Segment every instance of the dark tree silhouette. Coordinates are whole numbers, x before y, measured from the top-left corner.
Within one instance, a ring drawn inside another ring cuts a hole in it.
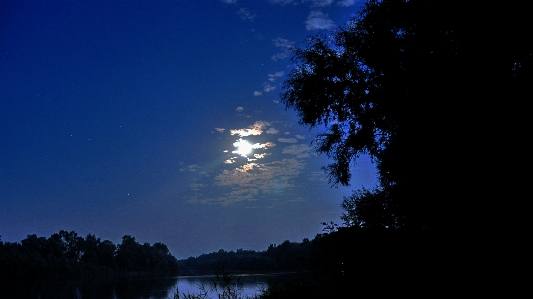
[[[521,118],[525,99],[533,98],[529,87],[532,77],[533,47],[523,39],[533,34],[530,18],[525,15],[523,5],[501,4],[496,11],[480,13],[467,12],[453,1],[397,0],[367,1],[359,16],[331,35],[310,37],[307,49],[295,48],[293,59],[297,66],[285,81],[282,102],[299,113],[301,124],[313,127],[325,125],[325,133],[318,135],[315,142],[318,153],[326,153],[334,162],[324,168],[333,185],[350,185],[351,166],[360,155],[367,154],[377,163],[380,186],[372,191],[364,190],[355,192],[357,214],[352,224],[393,227],[408,229],[438,229],[458,223],[473,215],[467,201],[474,202],[489,175],[485,166],[494,146],[486,141],[488,136],[498,144],[505,144],[509,138],[501,130],[515,131],[524,128]],[[489,101],[493,97],[505,99],[505,103]],[[495,119],[509,119],[509,123],[499,121],[495,128]],[[500,20],[510,19],[493,25],[495,16]],[[472,19],[480,14],[487,18]],[[495,50],[498,43],[502,49]]]
[[[361,190],[357,190],[349,197],[344,197],[341,207],[344,211],[341,218],[346,226],[356,226],[368,229],[379,229],[391,227],[396,227],[398,222],[394,214],[389,213],[395,209],[393,206],[395,203],[388,195],[385,191],[378,189],[369,190],[363,187]]]
[[[119,276],[135,274],[142,275],[174,275],[178,273],[178,266],[177,259],[170,252],[167,246],[160,242],[153,245],[146,243],[140,245],[133,236],[125,235],[122,239],[122,243],[116,246],[109,240],[102,241],[93,234],[88,234],[85,239],[81,237],[74,231],[69,232],[62,230],[58,233],[54,233],[48,238],[30,235],[19,243],[0,242],[0,281],[7,279],[34,279],[95,278],[108,279],[114,276]]]
[[[125,271],[134,271],[138,268],[140,261],[139,259],[142,248],[140,244],[136,241],[135,237],[128,235],[124,235],[122,238],[122,242],[118,245],[116,253],[116,258],[118,266]]]

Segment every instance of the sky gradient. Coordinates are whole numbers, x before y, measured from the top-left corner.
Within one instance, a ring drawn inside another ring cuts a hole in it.
[[[364,157],[354,165],[351,187],[330,188],[320,167],[328,163],[326,157],[316,155],[311,143],[318,131],[299,126],[297,115],[279,102],[283,81],[293,67],[289,46],[303,46],[304,38],[338,28],[355,15],[361,2],[353,1],[229,0],[177,1],[11,1],[0,1],[0,233],[3,241],[20,241],[30,233],[47,237],[60,230],[73,230],[82,236],[90,233],[118,244],[124,234],[135,236],[139,242],[165,242],[176,257],[184,258],[214,251],[243,249],[264,250],[269,244],[313,238],[322,228],[321,221],[340,222],[342,197],[362,186],[372,187],[376,183],[374,166]]]

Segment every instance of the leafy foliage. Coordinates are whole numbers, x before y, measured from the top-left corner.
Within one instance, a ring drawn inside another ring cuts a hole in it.
[[[443,86],[450,86],[454,67],[453,58],[457,56],[458,46],[453,28],[437,23],[425,15],[433,8],[423,1],[369,1],[359,17],[355,19],[333,36],[317,36],[310,38],[308,49],[294,49],[294,60],[299,66],[289,75],[282,98],[287,107],[296,109],[300,115],[302,124],[313,126],[324,124],[329,131],[317,137],[317,150],[329,155],[335,162],[326,168],[333,183],[347,185],[350,178],[349,163],[360,154],[367,154],[379,159],[402,127],[408,125],[407,120],[419,125],[432,120],[434,109],[442,104],[430,99],[435,90],[444,90]],[[427,109],[420,109],[420,105],[428,105]]]
[[[391,212],[395,210],[395,208],[391,206],[395,204],[387,194],[386,191],[376,188],[372,190],[362,188],[361,190],[357,190],[349,197],[344,197],[341,207],[344,211],[341,218],[346,226],[355,226],[370,229],[379,229],[397,227],[398,225],[398,218]]]
[[[349,185],[351,177],[351,166],[360,155],[369,155],[377,164],[380,185],[375,190],[357,190],[350,200],[345,200],[344,206],[350,209],[343,219],[354,225],[417,229],[442,227],[451,224],[448,220],[452,214],[459,216],[459,211],[454,209],[456,197],[454,190],[469,190],[473,189],[472,175],[483,177],[488,173],[482,164],[489,162],[479,152],[488,152],[493,148],[486,133],[496,122],[499,129],[512,130],[525,128],[522,119],[525,99],[533,96],[528,82],[532,80],[533,62],[533,46],[523,41],[533,34],[531,20],[523,13],[524,5],[504,4],[486,19],[473,20],[478,13],[457,8],[465,6],[453,1],[397,0],[371,0],[366,2],[358,17],[331,35],[318,35],[308,39],[308,48],[294,48],[294,60],[296,67],[285,82],[281,99],[287,108],[295,109],[299,114],[301,124],[311,127],[324,126],[326,131],[316,137],[316,150],[332,158],[333,163],[323,167],[333,185]],[[489,138],[500,144],[506,144],[508,137],[503,134],[490,134]],[[497,15],[500,20],[513,19],[508,22],[495,22],[489,17]],[[497,104],[486,100],[494,97],[506,100]],[[497,121],[504,118],[513,119],[512,124]],[[494,44],[501,44],[504,49],[495,51]],[[480,28],[466,24],[482,24]]]

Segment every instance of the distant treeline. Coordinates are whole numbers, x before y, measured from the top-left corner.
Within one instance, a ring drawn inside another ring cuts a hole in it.
[[[376,279],[380,281],[395,280],[408,277],[414,281],[423,281],[434,274],[433,270],[452,265],[450,244],[445,243],[447,239],[443,236],[426,231],[420,232],[411,232],[400,229],[365,229],[358,227],[341,227],[332,225],[326,228],[327,233],[317,235],[312,240],[304,239],[301,243],[286,241],[278,245],[272,244],[264,251],[243,250],[229,251],[221,250],[211,253],[179,260],[180,270],[180,275],[212,274],[218,271],[225,271],[234,273],[275,272],[306,272],[316,278],[312,283],[315,287],[349,282],[352,278],[361,281],[372,281]],[[414,272],[400,274],[409,268]],[[445,250],[446,254],[441,254],[441,250]]]
[[[216,252],[201,255],[197,257],[190,257],[186,259],[179,260],[180,270],[180,275],[211,274],[221,270],[231,272],[244,272],[248,273],[259,272],[288,271],[298,271],[307,270],[309,265],[311,242],[306,238],[300,243],[286,241],[278,245],[272,244],[264,251],[245,250],[241,249],[234,251],[226,251],[222,249]]]
[[[0,279],[40,279],[45,278],[49,279],[66,278],[109,278],[115,276],[136,274],[141,275],[174,275],[178,273],[178,263],[176,258],[172,256],[165,244],[157,243],[152,245],[148,243],[140,244],[132,236],[126,235],[122,237],[122,242],[117,245],[108,240],[103,240],[90,233],[84,238],[73,231],[66,231],[62,230],[58,233],[54,233],[49,238],[38,237],[34,234],[19,242],[0,242]]]
[[[392,228],[381,228],[341,227],[332,225],[327,227],[327,233],[317,235],[313,240],[300,243],[285,242],[278,246],[272,246],[266,251],[260,252],[265,256],[275,253],[286,253],[285,260],[291,266],[291,260],[295,262],[296,268],[285,267],[285,269],[300,272],[278,285],[269,285],[269,295],[261,298],[342,298],[349,294],[354,297],[371,294],[377,295],[392,294],[398,291],[416,293],[423,286],[428,290],[437,290],[457,288],[470,273],[457,273],[465,258],[469,255],[466,250],[453,241],[453,236],[428,230],[422,231],[414,231]],[[452,287],[447,280],[442,278],[443,273],[452,273],[453,277],[459,279]],[[289,247],[293,250],[286,251]]]

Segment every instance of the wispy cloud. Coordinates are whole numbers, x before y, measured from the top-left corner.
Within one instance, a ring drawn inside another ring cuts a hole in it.
[[[276,80],[284,75],[284,73],[283,71],[279,71],[272,74],[268,74],[268,82],[263,82],[263,92],[264,92],[268,93],[273,91],[276,89],[276,85],[272,84],[277,81]],[[254,94],[256,96],[261,96],[262,94],[263,93],[259,91],[255,91]]]
[[[335,26],[334,22],[330,20],[328,15],[323,13],[320,11],[311,11],[305,23],[306,23],[306,29],[309,30],[317,30],[330,29],[334,27],[336,27]]]
[[[276,72],[273,74],[268,74],[269,79],[268,80],[272,82],[275,82],[276,80],[284,75],[284,72],[282,71],[278,71],[280,72]]]
[[[215,128],[216,131],[220,133],[222,133],[226,130],[223,128]]]
[[[276,61],[280,59],[284,59],[290,56],[290,50],[295,44],[295,42],[279,37],[273,40],[273,41],[276,47],[281,49],[281,52],[279,52],[275,54],[270,58],[275,61]]]
[[[271,84],[268,82],[264,82],[263,85],[263,91],[268,93],[269,92],[274,91],[276,88],[276,86]]]
[[[268,0],[269,3],[283,5],[293,4],[297,4],[297,1],[293,0]]]
[[[299,141],[295,138],[279,138],[278,141],[284,143],[296,143]]]
[[[250,127],[256,128],[262,130],[263,130],[267,127],[271,125],[271,123],[270,122],[262,121],[257,121]]]
[[[333,0],[305,0],[305,2],[311,2],[311,6],[314,7],[323,7],[330,6],[333,2]]]
[[[244,8],[240,8],[238,12],[236,13],[244,20],[253,21],[257,16],[256,14],[249,11],[248,9]]]
[[[261,154],[254,154],[254,157],[258,159],[260,159],[264,158],[269,155],[272,155],[269,153],[263,153]]]
[[[242,107],[237,107],[236,110],[237,112],[241,112],[245,109]]]
[[[317,171],[311,171],[313,172],[309,172],[308,179],[310,181],[321,181],[326,182],[327,180],[327,179],[323,172]]]
[[[268,134],[276,134],[280,131],[274,128],[270,128],[265,132]]]
[[[249,163],[241,167],[230,170],[225,170],[215,177],[215,185],[229,188],[229,191],[222,196],[216,198],[200,200],[195,200],[196,202],[208,204],[221,204],[226,205],[241,201],[254,201],[269,193],[274,192],[278,189],[285,189],[295,187],[295,179],[306,165],[300,160],[294,158],[292,159],[285,159],[264,164],[254,163]]]
[[[262,131],[255,129],[248,128],[246,129],[240,129],[230,130],[232,136],[233,135],[238,135],[242,137],[244,137],[252,135],[259,135],[263,132]]]
[[[273,4],[282,5],[286,5],[290,4],[295,5],[307,3],[310,3],[311,8],[312,7],[326,7],[331,5],[336,1],[332,0],[281,0],[268,0],[269,3]],[[358,1],[356,0],[342,0],[337,4],[345,6],[349,6],[351,5],[347,5],[343,2],[350,3],[354,3]]]
[[[194,165],[189,165],[180,169],[181,172],[187,171],[191,172],[195,172],[200,170],[201,168],[201,166],[197,164],[192,164]]]
[[[293,145],[285,147],[282,152],[284,154],[289,154],[296,155],[297,158],[306,158],[310,156],[310,153],[311,149],[308,145],[304,144],[296,144],[298,145]]]
[[[355,5],[358,1],[359,0],[343,0],[338,2],[337,1],[337,5],[347,7]]]
[[[205,184],[199,183],[190,183],[189,186],[190,190],[198,191],[202,188],[206,186]]]
[[[252,135],[261,135],[264,130],[267,126],[271,126],[269,122],[260,121],[256,121],[255,123],[247,128],[241,129],[236,129],[230,130],[231,135],[239,135],[240,137],[244,137]]]
[[[237,0],[220,0],[224,3],[231,4],[236,4],[237,2]]]

